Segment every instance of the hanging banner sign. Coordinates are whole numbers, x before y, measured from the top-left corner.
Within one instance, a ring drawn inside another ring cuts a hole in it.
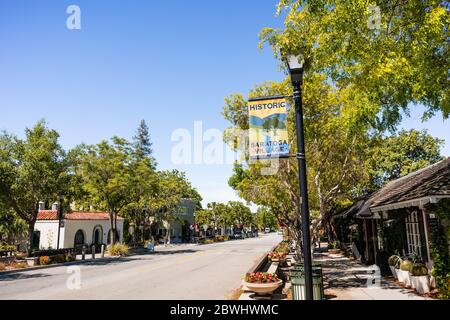
[[[248,103],[249,119],[249,154],[251,159],[259,159],[284,158],[289,156],[288,131],[287,126],[288,104],[285,97],[273,97],[250,99]]]

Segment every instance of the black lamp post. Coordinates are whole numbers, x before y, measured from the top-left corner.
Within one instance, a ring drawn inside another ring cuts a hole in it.
[[[302,55],[287,55],[286,61],[291,78],[292,85],[294,90],[293,95],[295,105],[296,117],[296,125],[297,143],[298,151],[296,156],[298,160],[299,170],[299,181],[301,200],[301,211],[302,233],[303,250],[305,281],[305,286],[306,300],[313,300],[312,262],[311,260],[310,218],[308,202],[307,180],[306,169],[306,163],[304,137],[303,111],[302,100],[302,91],[304,59]]]

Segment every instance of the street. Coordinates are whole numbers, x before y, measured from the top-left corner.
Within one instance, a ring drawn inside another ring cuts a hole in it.
[[[199,246],[190,244],[186,245],[179,245],[169,248],[158,247],[154,254],[136,255],[117,259],[113,258],[79,263],[81,274],[81,285],[79,289],[71,289],[67,284],[70,275],[68,266],[59,266],[46,269],[13,273],[0,275],[0,299],[108,299],[197,300],[208,299],[219,300],[224,299],[240,286],[242,278],[258,257],[269,250],[281,240],[281,236],[274,233],[259,236],[261,237]]]

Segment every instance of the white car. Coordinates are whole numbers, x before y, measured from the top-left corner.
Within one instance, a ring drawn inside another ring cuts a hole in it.
[[[271,229],[270,231],[270,228],[265,228],[265,233],[270,233]]]

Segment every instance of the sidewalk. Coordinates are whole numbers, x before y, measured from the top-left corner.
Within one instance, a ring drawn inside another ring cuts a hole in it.
[[[380,278],[379,286],[368,286],[368,279],[373,277],[370,267],[362,264],[355,260],[351,260],[343,255],[324,253],[315,253],[314,261],[322,264],[324,275],[324,288],[327,299],[336,300],[433,300],[430,298],[426,298],[418,295],[412,290],[401,287],[394,282],[383,277]]]

